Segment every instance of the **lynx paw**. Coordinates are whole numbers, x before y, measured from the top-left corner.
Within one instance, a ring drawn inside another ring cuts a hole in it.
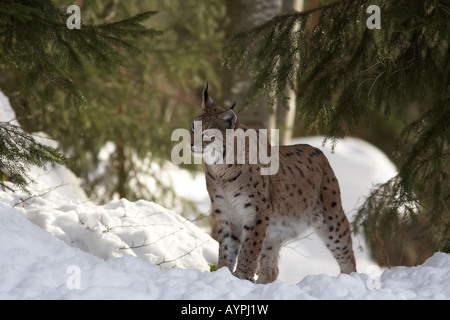
[[[256,283],[256,280],[251,276],[247,276],[242,273],[235,273],[234,275],[240,279],[245,280],[247,280],[253,283]]]

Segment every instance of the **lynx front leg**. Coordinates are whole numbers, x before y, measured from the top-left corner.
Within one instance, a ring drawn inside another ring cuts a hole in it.
[[[224,213],[219,209],[213,209],[214,215],[217,225],[219,246],[218,267],[220,268],[225,266],[229,268],[231,272],[233,272],[235,265],[240,243],[238,233],[230,222],[224,217]]]
[[[241,279],[246,279],[254,282],[254,276],[257,270],[259,259],[264,243],[264,241],[270,217],[270,211],[266,210],[261,212],[258,206],[252,208],[256,211],[251,216],[255,218],[248,219],[244,227],[241,239],[241,247],[239,253],[237,266],[235,275]]]

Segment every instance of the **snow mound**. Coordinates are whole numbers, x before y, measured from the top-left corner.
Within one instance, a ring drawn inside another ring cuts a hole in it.
[[[190,221],[173,212],[154,203],[141,200],[134,203],[129,202],[125,199],[115,200],[103,206],[95,206],[91,204],[73,204],[57,201],[51,194],[21,202],[19,196],[10,194],[3,194],[0,201],[6,202],[27,217],[33,222],[67,244],[104,259],[116,258],[125,255],[131,255],[166,269],[175,267],[195,269],[201,271],[209,270],[209,264],[217,263],[217,242]]]
[[[175,268],[165,271],[154,265],[131,255],[124,255],[119,258],[104,260],[67,245],[31,222],[16,209],[0,200],[0,248],[2,281],[0,283],[0,299],[450,299],[450,254],[437,253],[422,265],[414,268],[399,267],[384,271],[379,277],[372,278],[362,273],[355,273],[333,277],[322,275],[309,276],[295,286],[279,280],[267,285],[253,284],[247,281],[236,279],[225,267],[215,272],[202,272]],[[110,209],[114,211],[118,204],[113,202]]]
[[[10,104],[9,99],[1,90],[0,93],[0,122],[8,122],[12,125],[20,126],[16,118],[16,115],[14,111],[11,107]]]

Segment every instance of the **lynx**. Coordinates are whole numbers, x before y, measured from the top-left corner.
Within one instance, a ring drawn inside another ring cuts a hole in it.
[[[277,280],[279,252],[284,242],[294,239],[309,227],[313,228],[319,235],[336,260],[342,273],[350,273],[357,270],[352,245],[350,225],[342,208],[339,185],[334,173],[325,155],[318,149],[306,144],[272,147],[268,144],[270,152],[279,152],[279,167],[277,172],[271,175],[262,175],[260,170],[269,164],[255,163],[240,164],[221,161],[209,161],[204,167],[207,189],[211,200],[212,214],[216,221],[219,245],[218,267],[228,267],[238,278],[253,281],[257,274],[257,283],[269,283]],[[239,121],[232,107],[227,110],[217,105],[208,93],[208,85],[203,92],[202,104],[203,112],[195,118],[191,129],[191,149],[194,154],[203,154],[213,143],[223,143],[223,153],[215,155],[216,160],[226,156],[226,148],[231,146],[213,136],[210,132],[221,132],[225,138],[227,129],[246,131],[251,130]],[[200,143],[194,139],[194,125],[195,121],[201,121],[202,139]],[[245,149],[248,154],[250,143],[260,143],[261,139],[253,142],[250,134]]]

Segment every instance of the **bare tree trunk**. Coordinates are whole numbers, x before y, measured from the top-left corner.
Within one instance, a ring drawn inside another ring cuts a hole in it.
[[[281,140],[281,144],[289,144],[292,137],[295,122],[296,114],[296,106],[295,99],[296,99],[294,91],[288,88],[286,94],[289,98],[287,108],[283,106],[279,106],[277,114],[277,121],[278,125],[282,128]],[[281,13],[288,13],[294,10],[297,11],[304,11],[321,6],[319,0],[284,0],[281,9]],[[319,19],[320,13],[312,15],[312,20],[310,24],[310,34],[313,30],[317,24]]]
[[[127,196],[126,187],[127,181],[126,160],[127,162],[126,151],[126,139],[124,136],[120,136],[117,142],[117,178],[118,176],[117,188],[116,190],[120,198],[126,198]],[[121,103],[118,110],[119,115],[123,115],[126,111],[126,107],[125,104]]]

